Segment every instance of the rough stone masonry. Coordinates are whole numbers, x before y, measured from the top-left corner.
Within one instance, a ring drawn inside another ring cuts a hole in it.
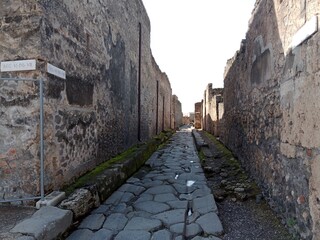
[[[225,71],[224,90],[224,120],[223,134],[220,134],[221,139],[238,157],[246,167],[256,178],[262,187],[265,196],[270,204],[283,218],[286,224],[303,239],[320,239],[320,129],[319,125],[320,109],[319,101],[320,97],[320,64],[319,56],[320,50],[319,43],[320,38],[318,27],[320,4],[319,0],[304,0],[300,1],[282,0],[258,0],[249,23],[249,29],[240,49],[233,58],[229,60]]]
[[[109,158],[139,142],[148,139],[163,130],[173,128],[175,114],[173,111],[171,86],[166,74],[161,72],[152,56],[150,48],[150,22],[141,0],[79,1],[74,0],[62,1],[36,0],[10,0],[1,2],[0,17],[0,61],[36,59],[36,70],[27,72],[2,72],[1,77],[44,78],[44,119],[45,167],[45,192],[57,189]],[[32,196],[39,194],[39,84],[35,82],[0,81],[0,199],[7,199]],[[66,71],[66,80],[59,78],[46,72],[47,62]]]

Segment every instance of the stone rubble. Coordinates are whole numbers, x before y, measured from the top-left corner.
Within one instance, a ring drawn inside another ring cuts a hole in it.
[[[170,240],[183,239],[211,239],[220,240],[219,236],[223,233],[223,228],[218,216],[218,212],[216,204],[210,189],[208,188],[204,174],[200,164],[190,129],[185,128],[175,134],[167,145],[163,148],[156,151],[146,164],[152,170],[148,171],[142,169],[132,177],[116,191],[98,208],[92,211],[80,224],[76,230],[69,235],[68,240],[83,239],[114,239],[118,240],[135,239],[147,240],[152,239]]]

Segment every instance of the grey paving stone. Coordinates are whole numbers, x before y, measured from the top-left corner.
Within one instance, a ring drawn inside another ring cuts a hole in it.
[[[160,220],[167,225],[172,225],[177,223],[181,223],[185,221],[184,220],[185,210],[183,209],[177,209],[168,211],[158,214],[157,214],[153,216],[152,217]]]
[[[164,181],[170,179],[174,179],[175,177],[175,175],[173,174],[164,174],[166,175],[163,174],[161,175],[160,175],[156,177],[152,178],[155,180],[163,180]]]
[[[167,231],[169,230],[162,229],[164,230],[160,230],[154,233],[153,234],[151,240],[170,240],[172,239],[172,235],[171,232]]]
[[[115,240],[149,240],[151,236],[151,235],[148,231],[138,230],[123,230],[125,231],[121,231],[115,238]]]
[[[192,200],[193,198],[192,194],[180,194],[179,197],[180,200]]]
[[[221,223],[216,213],[212,212],[199,217],[196,221],[196,223],[198,223],[201,227],[203,230],[205,234],[210,234],[219,236],[220,235],[223,233],[223,228]]]
[[[66,240],[85,240],[92,239],[94,235],[95,234],[91,231],[87,229],[79,229],[81,230],[77,230],[72,233]]]
[[[197,224],[194,223],[186,225],[186,231],[185,236],[188,238],[196,236],[202,233],[202,228]],[[170,227],[170,231],[177,234],[183,234],[185,225],[184,223],[178,223],[180,224],[175,224],[171,226]]]
[[[203,173],[203,171],[200,165],[195,164],[191,166],[191,171],[192,173],[201,174]]]
[[[154,200],[154,201],[158,202],[162,202],[175,201],[179,200],[174,194],[170,193],[165,193],[163,194],[159,194],[155,195]]]
[[[140,182],[140,179],[139,178],[131,177],[127,180],[127,183],[135,183]]]
[[[139,196],[139,198],[135,201],[136,203],[139,202],[149,201],[153,200],[154,196],[152,194],[148,194],[144,193],[143,194]]]
[[[139,217],[135,217],[130,220],[129,221],[125,227],[124,230],[138,230],[153,231],[157,230],[162,226],[162,222],[160,220],[147,218]]]
[[[170,201],[166,203],[172,208],[175,209],[186,209],[187,207],[188,201],[184,200],[178,200],[174,201]]]
[[[99,231],[95,232],[93,238],[90,240],[112,240],[113,236],[113,232],[109,230],[105,229],[100,229]]]
[[[212,193],[210,189],[203,184],[201,188],[197,189],[193,192],[192,193],[193,197],[195,198],[199,197],[203,197]]]
[[[155,177],[161,176],[161,173],[159,172],[151,172],[149,173],[144,177],[148,178],[152,178],[153,179]]]
[[[141,181],[140,183],[145,184],[149,183],[153,181],[152,178],[150,178],[144,177]],[[137,184],[137,183],[136,182],[136,184]],[[140,184],[140,186],[141,186],[141,185]]]
[[[179,224],[174,224],[170,226],[170,231],[176,234],[183,234],[184,229],[184,225],[186,224],[183,223],[177,223]]]
[[[170,208],[167,204],[158,202],[150,201],[147,201],[143,202],[138,202],[134,204],[134,208],[137,210],[143,211],[154,214],[160,213],[166,211],[170,209]]]
[[[105,219],[105,216],[102,214],[93,214],[91,215],[90,215],[83,220],[78,228],[84,228],[92,230],[96,230],[100,229]]]
[[[187,215],[187,219],[188,223],[193,223],[197,220],[200,215],[200,213],[198,212],[192,212],[192,214],[188,216]]]
[[[162,169],[163,174],[170,174],[174,176],[176,175],[176,171],[170,168],[166,168]]]
[[[196,211],[200,213],[200,214],[204,214],[212,211],[217,213],[218,211],[217,206],[214,199],[212,194],[210,194],[204,197],[193,199],[193,211]]]
[[[120,201],[123,202],[128,202],[134,198],[136,196],[132,193],[128,192],[124,192],[124,194],[122,196]]]
[[[173,186],[175,188],[178,193],[183,194],[187,194],[188,192],[188,186],[187,188],[186,183],[184,179],[182,182],[183,183],[174,183]]]
[[[204,237],[197,236],[191,239],[192,240],[222,240],[219,238],[214,236]]]
[[[128,220],[126,216],[124,214],[118,213],[114,213],[110,215],[109,215],[104,223],[103,228],[105,228],[112,231],[117,231],[122,230],[125,226]]]
[[[126,214],[127,213],[133,210],[131,206],[128,207],[126,203],[120,203],[112,209],[113,211],[113,212]]]
[[[180,235],[180,236],[175,237],[174,240],[185,240],[185,237],[184,237]]]
[[[145,193],[154,194],[171,193],[176,193],[175,189],[172,186],[168,185],[162,185],[158,186],[152,187],[145,191],[147,192]]]
[[[125,192],[129,192],[135,195],[139,195],[140,194],[144,191],[145,191],[145,188],[143,187],[132,184],[127,184],[129,183],[122,185],[118,190],[118,191]]]
[[[100,205],[99,207],[95,209],[91,212],[92,214],[107,213],[110,208],[110,205]]]
[[[143,187],[148,188],[152,187],[159,186],[163,185],[163,181],[158,180],[154,180],[154,181],[147,182],[142,185]]]
[[[204,175],[202,174],[185,173],[184,173],[180,175],[179,178],[181,180],[188,180],[201,181],[205,181],[206,179]]]
[[[15,238],[15,240],[36,240],[34,237],[30,236],[22,236]],[[7,239],[6,236],[3,240]],[[10,238],[8,238],[8,240],[12,239]]]
[[[118,191],[116,191],[103,203],[107,205],[109,204],[116,205],[120,202],[122,197],[124,193],[125,192]]]
[[[197,224],[195,223],[191,223],[186,226],[186,237],[189,238],[194,237],[201,234],[203,231],[201,227]]]
[[[130,211],[127,215],[128,218],[130,219],[134,217],[139,217],[150,218],[152,214],[144,211],[132,211],[131,213]]]

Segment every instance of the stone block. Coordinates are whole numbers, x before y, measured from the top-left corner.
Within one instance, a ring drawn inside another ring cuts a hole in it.
[[[54,191],[46,196],[45,195],[44,201],[39,200],[36,204],[36,208],[39,209],[43,206],[55,206],[60,203],[64,198],[65,200],[65,192]]]
[[[73,193],[66,199],[61,202],[59,206],[60,207],[64,209],[67,209],[72,211],[74,215],[75,220],[76,219],[87,214],[89,211],[95,207],[98,207],[100,204],[99,199],[97,193],[93,193],[93,195],[88,189],[80,188],[82,189],[78,189]]]
[[[35,213],[34,213],[32,217],[23,221],[15,226],[11,231],[13,233],[20,233],[32,236],[37,239],[47,240],[56,239],[59,235],[63,233],[71,226],[72,222],[72,212],[68,210],[63,210],[55,207],[49,206],[45,206],[47,207],[43,207]]]

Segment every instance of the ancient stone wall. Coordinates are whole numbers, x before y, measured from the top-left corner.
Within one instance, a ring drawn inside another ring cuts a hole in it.
[[[1,77],[21,77],[44,78],[45,98],[44,104],[45,140],[45,191],[57,189],[97,165],[140,141],[146,140],[161,130],[170,128],[172,112],[172,95],[170,83],[166,75],[160,71],[153,58],[150,49],[150,22],[141,0],[126,1],[122,0],[80,2],[75,0],[62,1],[34,0],[27,1],[18,0],[3,2],[0,11],[0,61],[23,59],[36,59],[37,66],[35,71],[13,73],[2,72]],[[0,81],[0,88],[0,167],[0,200],[39,194],[39,83],[33,82]],[[65,80],[46,73],[47,62],[67,71]],[[158,130],[156,128],[158,118]]]
[[[208,132],[216,136],[219,136],[219,123],[221,118],[222,118],[224,110],[223,105],[223,89],[219,88],[214,89],[212,88],[212,84],[208,84],[208,85],[204,93],[204,96],[202,108],[203,119],[202,128]]]
[[[179,128],[182,124],[183,119],[182,107],[181,103],[176,95],[174,95],[172,96],[172,100],[173,118],[173,123],[174,129],[175,129]]]
[[[263,189],[264,194],[270,204],[283,218],[289,227],[304,239],[320,239],[320,220],[320,151],[320,130],[318,122],[320,111],[318,102],[319,96],[319,43],[318,20],[316,16],[320,11],[320,4],[318,0],[299,1],[281,0],[261,0],[256,2],[256,6],[249,24],[249,29],[246,36],[234,58],[229,60],[226,67],[224,85],[224,100],[225,108],[223,133],[220,138],[228,147],[234,151],[243,164],[255,177]]]
[[[202,127],[202,102],[197,102],[199,103],[195,103],[195,111],[194,126],[197,129],[201,129]]]
[[[157,83],[155,95],[156,99],[156,109],[155,111],[156,117],[155,121],[156,125],[155,124],[157,134],[164,130],[167,130],[171,128],[171,104],[172,98],[171,100],[172,91],[170,83],[168,78],[166,74],[162,72],[161,71],[155,61],[154,59],[153,61],[154,69],[158,70],[156,72],[155,70],[156,76],[153,78],[157,80],[156,85]]]

